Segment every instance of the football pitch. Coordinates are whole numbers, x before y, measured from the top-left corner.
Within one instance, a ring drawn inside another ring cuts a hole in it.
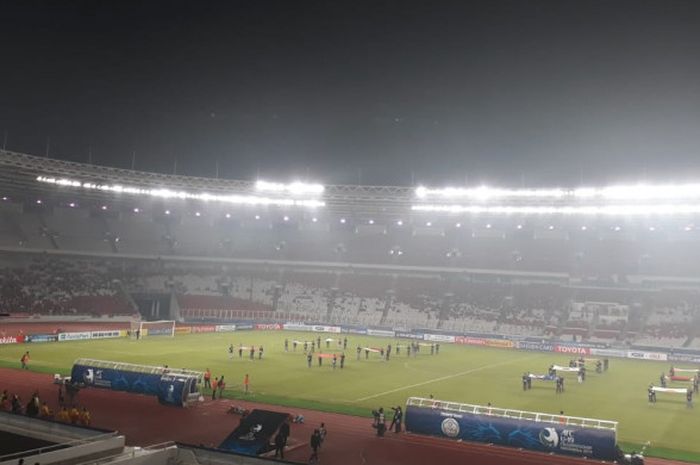
[[[327,350],[325,339],[339,336],[316,333],[250,331],[146,338],[141,340],[115,339],[6,346],[0,347],[0,365],[19,368],[19,360],[25,349],[31,352],[31,370],[68,374],[74,360],[80,357],[201,370],[211,368],[212,378],[224,375],[227,382],[225,398],[241,398],[243,377],[249,373],[251,391],[247,399],[294,407],[299,407],[368,416],[373,408],[401,405],[411,396],[427,397],[431,394],[437,399],[533,411],[619,421],[618,440],[628,447],[640,448],[640,444],[650,443],[649,454],[700,462],[700,407],[689,409],[682,395],[659,394],[657,405],[647,403],[646,389],[650,382],[658,384],[659,374],[668,371],[669,363],[611,359],[609,371],[599,374],[589,368],[585,383],[578,384],[574,375],[566,375],[565,393],[556,395],[554,383],[534,380],[530,391],[522,391],[521,376],[526,371],[543,375],[551,364],[566,365],[572,356],[555,354],[441,344],[439,355],[432,355],[426,346],[418,356],[406,357],[406,340],[348,335],[345,367],[333,370],[329,359],[324,359],[322,368],[315,356],[309,369],[301,344],[292,351],[292,342],[321,338],[324,352],[341,352],[333,341]],[[375,352],[356,360],[356,346],[384,347],[401,343],[401,353],[384,362]],[[247,350],[240,359],[237,350],[239,344],[265,347],[263,359],[250,360]],[[234,357],[229,359],[228,344],[234,344]],[[284,351],[284,339],[289,339],[289,352]]]

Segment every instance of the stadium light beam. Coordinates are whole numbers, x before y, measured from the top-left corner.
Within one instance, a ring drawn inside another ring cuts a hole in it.
[[[287,193],[294,195],[319,195],[323,193],[325,189],[323,185],[315,183],[292,182],[288,184],[271,182],[262,180],[258,180],[255,185],[255,189],[262,192]]]
[[[528,215],[572,215],[593,216],[597,215],[606,216],[658,216],[700,214],[700,204],[626,204],[620,205],[556,206],[520,205],[486,205],[428,204],[412,205],[410,210],[420,212],[459,214]]]
[[[325,207],[325,202],[314,199],[302,199],[284,198],[239,194],[213,194],[204,192],[198,193],[183,191],[176,191],[165,188],[154,189],[120,185],[102,184],[43,176],[39,176],[35,179],[39,182],[62,186],[84,188],[82,189],[159,198],[164,199],[174,199],[208,201],[212,201],[237,205],[252,206],[272,206],[318,208]]]

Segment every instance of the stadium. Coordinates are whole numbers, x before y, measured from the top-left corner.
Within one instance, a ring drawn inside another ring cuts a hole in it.
[[[526,188],[330,185],[311,182],[241,181],[159,174],[58,160],[4,150],[0,151],[0,249],[3,271],[0,277],[0,388],[27,401],[36,393],[55,413],[57,384],[71,390],[70,404],[90,408],[92,436],[69,424],[53,427],[71,441],[65,450],[96,447],[104,460],[150,459],[201,462],[267,463],[279,424],[293,420],[284,460],[307,462],[310,451],[306,440],[322,422],[330,431],[320,453],[323,463],[458,463],[577,463],[588,457],[612,461],[643,450],[647,463],[700,460],[695,403],[700,357],[699,185],[627,185]],[[405,411],[399,434],[388,424],[397,406]],[[10,415],[11,432],[35,430]],[[251,421],[262,430],[251,430],[244,446],[240,429]],[[225,387],[212,390],[210,383],[225,377]]]

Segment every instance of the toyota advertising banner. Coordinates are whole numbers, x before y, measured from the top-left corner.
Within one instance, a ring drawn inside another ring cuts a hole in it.
[[[555,345],[555,352],[566,354],[581,355],[591,355],[591,349],[587,347],[568,345]]]
[[[277,330],[281,330],[283,329],[283,325],[278,323],[261,323],[259,324],[255,324],[254,327],[255,330],[266,330],[270,331]]]

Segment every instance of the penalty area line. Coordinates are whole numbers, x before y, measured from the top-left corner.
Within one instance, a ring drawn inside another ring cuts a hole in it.
[[[458,377],[484,370],[485,369],[509,364],[533,358],[532,356],[528,356],[493,364],[485,365],[477,367],[464,371],[440,377],[409,385],[404,386],[357,399],[351,402],[360,402],[364,401],[401,391],[413,388]]]

